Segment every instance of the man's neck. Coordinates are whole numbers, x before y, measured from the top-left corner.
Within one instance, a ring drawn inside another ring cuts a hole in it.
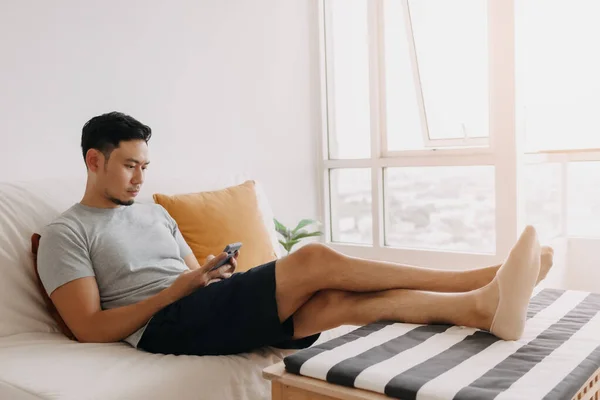
[[[112,208],[116,208],[121,207],[108,199],[104,197],[93,194],[86,190],[86,192],[80,202],[80,204],[90,207],[97,208],[106,208],[104,209]]]

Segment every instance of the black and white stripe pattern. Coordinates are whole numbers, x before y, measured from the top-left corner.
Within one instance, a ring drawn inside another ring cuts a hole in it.
[[[486,332],[470,328],[441,325],[419,325],[395,323],[379,323],[366,326],[328,342],[298,352],[284,359],[287,371],[341,385],[369,390],[405,400],[462,399],[570,399],[600,366],[600,295],[585,292],[544,289],[535,294],[530,303],[525,331],[521,340],[509,342],[500,340]]]

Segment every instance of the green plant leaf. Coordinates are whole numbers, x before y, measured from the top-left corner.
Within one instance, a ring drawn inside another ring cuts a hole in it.
[[[318,221],[311,219],[305,219],[301,220],[293,231],[292,230],[292,235],[299,231],[302,228],[308,225],[315,223],[319,223]]]
[[[303,238],[320,236],[323,235],[323,232],[319,231],[312,232],[310,233],[306,231],[301,231],[293,237],[294,240],[298,240]]]
[[[301,241],[299,240],[291,240],[287,242],[287,245],[286,249],[289,253],[290,252],[294,245],[295,245]]]
[[[274,219],[275,228],[277,232],[286,238],[287,238],[287,235],[288,229],[276,219],[274,217],[273,221]]]
[[[283,245],[283,247],[286,251],[288,253],[290,252],[291,246],[290,247],[289,243],[285,242]]]

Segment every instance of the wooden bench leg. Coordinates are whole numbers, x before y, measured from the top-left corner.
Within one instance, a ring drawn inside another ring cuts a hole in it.
[[[272,388],[271,393],[272,391],[272,395],[271,399],[274,400],[283,400],[283,391],[282,384],[276,381],[272,381],[271,384]]]

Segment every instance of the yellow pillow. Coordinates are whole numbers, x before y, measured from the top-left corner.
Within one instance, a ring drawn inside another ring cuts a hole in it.
[[[218,255],[228,243],[242,242],[243,246],[240,251],[237,271],[241,272],[276,259],[277,257],[258,205],[254,181],[247,181],[243,184],[216,191],[194,193],[174,195],[154,194],[153,198],[155,202],[163,206],[177,223],[184,238],[192,250],[198,262],[203,265],[208,254]]]

